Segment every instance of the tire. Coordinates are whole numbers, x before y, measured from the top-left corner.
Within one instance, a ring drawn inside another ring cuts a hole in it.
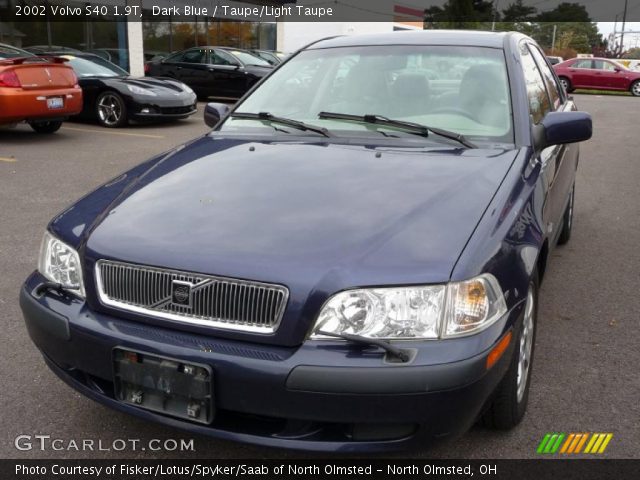
[[[566,92],[569,93],[573,92],[575,90],[572,88],[571,81],[566,77],[562,76],[560,77],[559,78],[560,82],[565,89]]]
[[[640,80],[637,80],[631,84],[630,88],[630,92],[633,96],[640,97]]]
[[[113,91],[107,91],[100,94],[96,100],[95,111],[98,122],[103,126],[109,128],[116,128],[126,126],[128,122],[126,106],[121,96],[117,93]]]
[[[530,283],[524,310],[524,318],[517,337],[511,363],[505,376],[496,389],[487,408],[483,414],[481,420],[484,425],[490,428],[498,430],[509,430],[515,427],[522,421],[527,407],[535,345],[536,321],[538,306],[538,274],[534,271]],[[524,351],[526,356],[522,357]]]
[[[30,122],[29,125],[35,132],[43,134],[49,134],[54,133],[59,130],[62,124],[62,121],[39,121],[35,122]]]
[[[574,208],[574,204],[575,184],[571,190],[568,204],[564,213],[560,236],[558,238],[558,244],[561,245],[567,244],[571,237],[573,221]]]

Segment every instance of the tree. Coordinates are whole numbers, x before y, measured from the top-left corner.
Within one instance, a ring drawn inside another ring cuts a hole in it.
[[[627,51],[623,56],[624,59],[640,59],[640,48],[635,47],[637,48],[632,48]]]

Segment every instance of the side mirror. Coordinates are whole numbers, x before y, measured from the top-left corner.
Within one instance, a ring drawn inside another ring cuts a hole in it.
[[[570,111],[566,112],[548,112],[534,131],[534,140],[537,148],[542,149],[549,146],[580,142],[590,139],[592,135],[592,120],[589,113],[577,111]]]
[[[230,107],[226,104],[220,103],[207,103],[204,110],[204,120],[207,126],[212,128],[216,126],[223,117],[230,111]]]
[[[618,67],[614,67],[614,71],[617,73],[619,73],[621,70],[622,69]]]

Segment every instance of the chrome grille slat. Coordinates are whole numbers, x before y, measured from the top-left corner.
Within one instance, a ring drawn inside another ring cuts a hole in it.
[[[288,289],[284,286],[150,267],[112,261],[101,260],[96,263],[96,280],[99,299],[104,305],[160,318],[212,327],[262,333],[271,333],[276,330],[284,313],[288,297]],[[191,283],[191,306],[171,304],[172,290],[172,283],[175,279]]]

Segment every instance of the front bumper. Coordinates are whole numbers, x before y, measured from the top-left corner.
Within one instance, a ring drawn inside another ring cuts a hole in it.
[[[409,365],[388,362],[380,351],[335,341],[309,342],[294,348],[260,345],[174,331],[93,312],[82,300],[50,293],[37,297],[32,292],[42,279],[37,273],[28,279],[20,294],[20,302],[30,336],[41,351],[49,367],[64,381],[83,394],[114,409],[195,433],[262,445],[322,451],[372,451],[407,448],[436,438],[460,434],[471,426],[506,371],[514,349],[514,341],[498,363],[487,372],[485,365],[488,351],[459,361],[439,364],[429,353],[434,348],[430,342],[411,342],[417,353]],[[117,347],[145,352],[212,366],[214,373],[216,416],[211,425],[202,425],[156,413],[117,401],[114,395],[112,350]],[[520,328],[521,306],[510,312],[496,329],[496,341],[507,328]]]
[[[171,120],[184,119],[197,112],[197,100],[195,94],[185,94],[170,99],[161,97],[159,98],[146,98],[139,96],[133,98],[129,107],[129,114],[131,119],[141,121],[160,120],[164,119]]]

